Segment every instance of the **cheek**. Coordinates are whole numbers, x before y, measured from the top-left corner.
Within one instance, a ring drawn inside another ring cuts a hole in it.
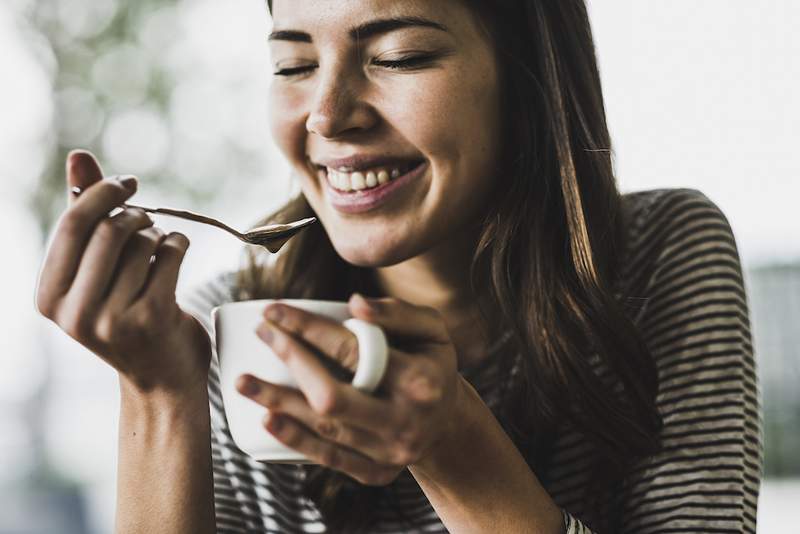
[[[276,145],[290,162],[297,163],[304,161],[305,157],[305,114],[304,110],[305,102],[304,96],[299,92],[279,91],[272,89],[270,93],[269,102],[269,128]]]
[[[495,150],[499,142],[499,98],[495,81],[491,77],[465,69],[456,69],[446,75],[417,84],[402,93],[404,97],[386,105],[391,111],[391,121],[413,145],[424,151],[437,164],[443,165],[452,171],[463,170],[463,165],[485,169],[490,167],[490,160],[495,157]]]

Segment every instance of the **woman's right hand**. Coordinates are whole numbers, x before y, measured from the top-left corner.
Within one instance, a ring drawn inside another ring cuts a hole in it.
[[[205,388],[211,352],[208,334],[198,321],[178,306],[175,296],[179,270],[190,241],[180,233],[165,235],[142,210],[126,209],[110,217],[108,213],[125,202],[136,192],[136,179],[105,179],[95,158],[89,152],[73,151],[67,158],[67,179],[69,206],[60,219],[41,271],[36,294],[36,305],[40,313],[54,322],[66,333],[114,367],[119,373],[124,386],[132,386],[136,393],[160,392],[179,395],[188,388]],[[72,187],[82,188],[80,197],[71,194]]]

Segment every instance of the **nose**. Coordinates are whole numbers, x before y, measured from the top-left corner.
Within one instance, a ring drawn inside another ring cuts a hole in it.
[[[360,89],[359,80],[342,70],[336,71],[331,70],[322,77],[315,91],[306,122],[306,130],[327,139],[337,138],[347,134],[368,130],[374,126],[377,121],[376,113],[363,98]]]

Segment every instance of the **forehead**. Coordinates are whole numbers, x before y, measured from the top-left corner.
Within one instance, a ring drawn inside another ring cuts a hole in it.
[[[300,29],[311,32],[337,27],[345,34],[349,28],[374,19],[410,16],[421,17],[433,20],[449,27],[454,24],[458,24],[463,17],[463,6],[456,0],[272,0],[272,16],[275,29]]]

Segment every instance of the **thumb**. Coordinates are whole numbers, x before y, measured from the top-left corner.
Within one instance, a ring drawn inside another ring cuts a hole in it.
[[[66,162],[66,174],[67,188],[70,193],[72,188],[77,187],[84,191],[89,187],[103,179],[103,173],[101,167],[92,153],[85,150],[73,150],[67,155]],[[73,199],[73,194],[69,196]]]
[[[451,342],[445,323],[439,312],[432,308],[414,305],[395,298],[369,299],[355,292],[349,300],[349,308],[353,317],[361,319],[381,327],[388,336],[397,340],[414,340],[418,342],[429,342],[439,344],[447,344]]]

